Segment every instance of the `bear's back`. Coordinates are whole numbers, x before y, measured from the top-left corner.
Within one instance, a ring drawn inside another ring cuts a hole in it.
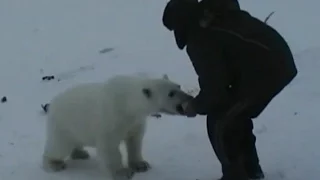
[[[131,115],[137,115],[139,114],[148,115],[149,110],[152,106],[152,102],[143,94],[143,88],[149,88],[149,82],[153,80],[144,76],[135,75],[129,76],[131,75],[118,75],[109,79],[105,85],[106,90],[105,91],[109,97],[108,99],[112,102],[115,107],[122,108],[117,110],[123,111],[123,113],[127,113]],[[112,94],[112,96],[109,95]]]
[[[101,107],[101,98],[98,97],[101,95],[102,85],[98,83],[88,83],[79,85],[69,88],[55,96],[52,100],[50,104],[50,108],[48,114],[54,116],[51,118],[60,119],[57,121],[66,121],[63,119],[67,118],[72,119],[77,121],[81,121],[81,119],[92,117],[96,112],[97,108]],[[73,121],[69,123],[74,123]]]
[[[63,104],[69,104],[67,105],[82,103],[80,102],[84,102],[93,103],[90,101],[94,101],[101,92],[102,86],[100,83],[85,83],[87,84],[82,84],[69,88],[55,96],[52,100],[51,103],[50,108],[52,108],[51,106],[56,106],[54,105],[59,104],[59,106],[63,106]]]

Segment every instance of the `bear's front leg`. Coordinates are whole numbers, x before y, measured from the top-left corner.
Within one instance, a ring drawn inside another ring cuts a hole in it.
[[[116,140],[108,139],[104,138],[104,140],[100,140],[97,142],[99,142],[97,146],[97,153],[104,168],[114,179],[115,180],[128,180],[132,178],[134,174],[134,172],[131,168],[127,168],[123,166],[121,153],[119,149],[120,141]],[[107,137],[113,137],[111,136],[104,136]]]
[[[128,153],[128,165],[136,172],[144,172],[148,171],[151,167],[149,163],[147,161],[146,162],[142,156],[142,147],[143,139],[145,132],[145,128],[146,124],[145,123],[141,123],[135,127],[133,131],[131,131],[125,142],[126,142],[127,149]]]

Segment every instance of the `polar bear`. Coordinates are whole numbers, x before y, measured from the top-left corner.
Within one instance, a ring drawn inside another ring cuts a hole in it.
[[[163,113],[171,115],[183,115],[181,104],[193,97],[181,90],[180,85],[173,82],[166,75],[157,78],[153,77],[125,75],[116,75],[105,82],[99,83],[89,83],[83,84],[70,88],[54,97],[50,104],[50,107],[48,111],[46,131],[46,139],[43,156],[43,165],[46,170],[59,171],[66,168],[66,164],[65,160],[69,155],[71,159],[85,159],[89,158],[89,153],[82,148],[87,146],[96,148],[98,157],[102,164],[104,169],[111,179],[120,180],[124,180],[131,179],[135,172],[142,172],[147,171],[150,167],[149,163],[144,159],[141,152],[147,117],[152,114]],[[123,140],[127,146],[128,160],[128,167],[123,166],[119,145]]]

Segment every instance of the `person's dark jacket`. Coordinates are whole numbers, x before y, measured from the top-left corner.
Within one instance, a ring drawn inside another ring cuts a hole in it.
[[[240,5],[238,1],[239,0],[202,0],[201,2],[202,6],[210,10],[215,11],[215,13],[222,13],[228,11],[226,10],[234,9],[232,10],[236,9],[240,10]]]
[[[297,74],[297,71],[292,54],[288,45],[281,35],[274,29],[256,18],[251,16],[248,12],[235,8],[223,12],[215,13],[211,6],[205,15],[204,11],[208,9],[206,5],[190,0],[171,0],[164,11],[163,20],[164,25],[169,29],[174,31],[177,44],[181,50],[186,46],[186,50],[192,62],[198,77],[200,92],[194,99],[193,104],[198,114],[206,115],[209,114],[221,115],[238,102],[250,100],[251,104],[247,110],[248,116],[254,118],[258,116],[273,97],[277,95],[286,85],[290,83]],[[170,4],[174,1],[174,5]]]

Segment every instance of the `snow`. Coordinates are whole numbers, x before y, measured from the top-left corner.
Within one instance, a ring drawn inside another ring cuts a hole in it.
[[[46,173],[41,168],[41,157],[44,144],[44,132],[45,118],[40,105],[49,102],[54,95],[72,85],[83,82],[101,81],[116,74],[145,71],[160,75],[167,73],[170,78],[180,83],[189,90],[197,90],[197,83],[194,71],[184,51],[179,51],[171,33],[162,26],[161,17],[166,0],[136,0],[132,1],[112,0],[27,0],[0,0],[0,96],[7,96],[8,102],[0,104],[0,180],[32,180],[36,179],[49,180],[59,179],[66,180],[105,179],[99,170],[95,153],[92,149],[92,159],[85,161],[71,161],[66,171],[57,173]],[[320,86],[318,82],[320,63],[320,43],[316,35],[320,30],[318,7],[320,3],[315,0],[302,1],[298,0],[272,0],[260,2],[252,0],[240,0],[241,6],[262,20],[272,11],[277,11],[269,20],[269,24],[278,29],[287,39],[295,55],[299,71],[298,77],[273,101],[259,118],[255,120],[255,132],[258,139],[257,143],[261,161],[268,180],[318,180],[320,173],[319,161],[320,157],[319,130],[320,123],[317,118],[320,114],[318,107],[320,100]],[[145,139],[144,154],[153,167],[149,172],[135,175],[133,179],[174,180],[212,180],[221,177],[220,166],[212,150],[206,135],[205,117],[201,116],[194,118],[163,116],[162,120],[150,118]],[[42,81],[41,77],[47,75],[54,75],[61,80]]]

